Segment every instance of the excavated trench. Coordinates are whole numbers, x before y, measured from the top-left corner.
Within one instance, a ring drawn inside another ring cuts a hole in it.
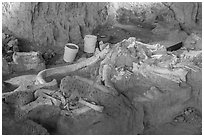
[[[2,80],[2,134],[19,135],[41,135],[45,134],[58,135],[126,135],[193,135],[202,135],[202,3],[166,3],[154,2],[150,3],[134,2],[124,3],[120,2],[94,3],[78,2],[57,3],[45,2],[29,3],[3,2],[2,7]],[[72,63],[67,63],[63,59],[65,43],[74,43],[80,47],[75,59]],[[84,53],[84,37],[91,34],[97,36],[96,48],[94,53]]]

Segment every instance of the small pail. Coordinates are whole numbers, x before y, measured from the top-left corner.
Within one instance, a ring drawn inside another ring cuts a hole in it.
[[[95,48],[97,40],[97,36],[93,35],[86,35],[84,39],[84,52],[89,53],[94,53],[95,52]]]
[[[74,61],[75,58],[77,53],[78,53],[79,47],[75,44],[71,43],[67,43],[65,46],[64,51],[64,57],[63,58],[65,62],[70,62],[70,63]]]

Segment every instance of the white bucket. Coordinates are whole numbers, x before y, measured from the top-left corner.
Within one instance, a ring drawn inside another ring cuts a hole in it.
[[[71,62],[69,63],[73,62],[79,49],[79,47],[75,44],[71,43],[67,43],[65,46],[64,53],[64,57],[63,58],[65,62]]]
[[[89,53],[94,53],[95,52],[95,48],[97,40],[97,36],[93,35],[86,35],[84,39],[84,52]]]

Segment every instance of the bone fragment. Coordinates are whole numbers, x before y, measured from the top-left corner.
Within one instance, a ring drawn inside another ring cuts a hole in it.
[[[61,112],[64,116],[64,114],[67,115],[72,115],[72,114],[76,116],[80,115],[81,114],[85,113],[93,109],[87,106],[83,106],[83,107],[77,109],[71,110],[62,110]]]
[[[88,102],[84,100],[81,98],[79,99],[79,103],[80,103],[91,108],[95,110],[95,111],[102,112],[104,108],[103,106],[96,105]]]
[[[79,115],[83,113],[85,113],[90,110],[93,109],[87,106],[84,106],[84,107],[72,110],[72,113],[76,114],[74,115]]]
[[[111,80],[111,75],[110,77],[111,71],[111,67],[109,65],[105,64],[103,68],[103,72],[102,79],[104,82],[106,87],[110,88],[111,89],[116,91],[114,92],[117,92],[115,88],[114,87],[114,86],[110,80]]]
[[[107,93],[114,95],[117,95],[118,94],[116,90],[110,90],[106,87],[95,82],[86,78],[84,78],[79,76],[75,76],[73,77],[84,82],[94,87],[95,88],[104,92]]]
[[[60,98],[62,105],[65,105],[66,103],[66,101],[64,97],[61,93],[62,92],[57,91],[51,96],[55,97]]]

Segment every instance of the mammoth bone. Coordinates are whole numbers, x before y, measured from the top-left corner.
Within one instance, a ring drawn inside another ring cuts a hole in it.
[[[48,77],[58,74],[65,74],[70,73],[77,70],[87,66],[91,65],[95,63],[101,59],[104,59],[106,55],[109,51],[110,50],[109,45],[107,46],[102,51],[97,54],[96,54],[90,58],[87,59],[83,61],[73,64],[65,66],[58,67],[42,70],[44,71],[39,72],[37,76],[36,77],[36,84],[43,84],[48,83],[45,80],[46,77]]]

